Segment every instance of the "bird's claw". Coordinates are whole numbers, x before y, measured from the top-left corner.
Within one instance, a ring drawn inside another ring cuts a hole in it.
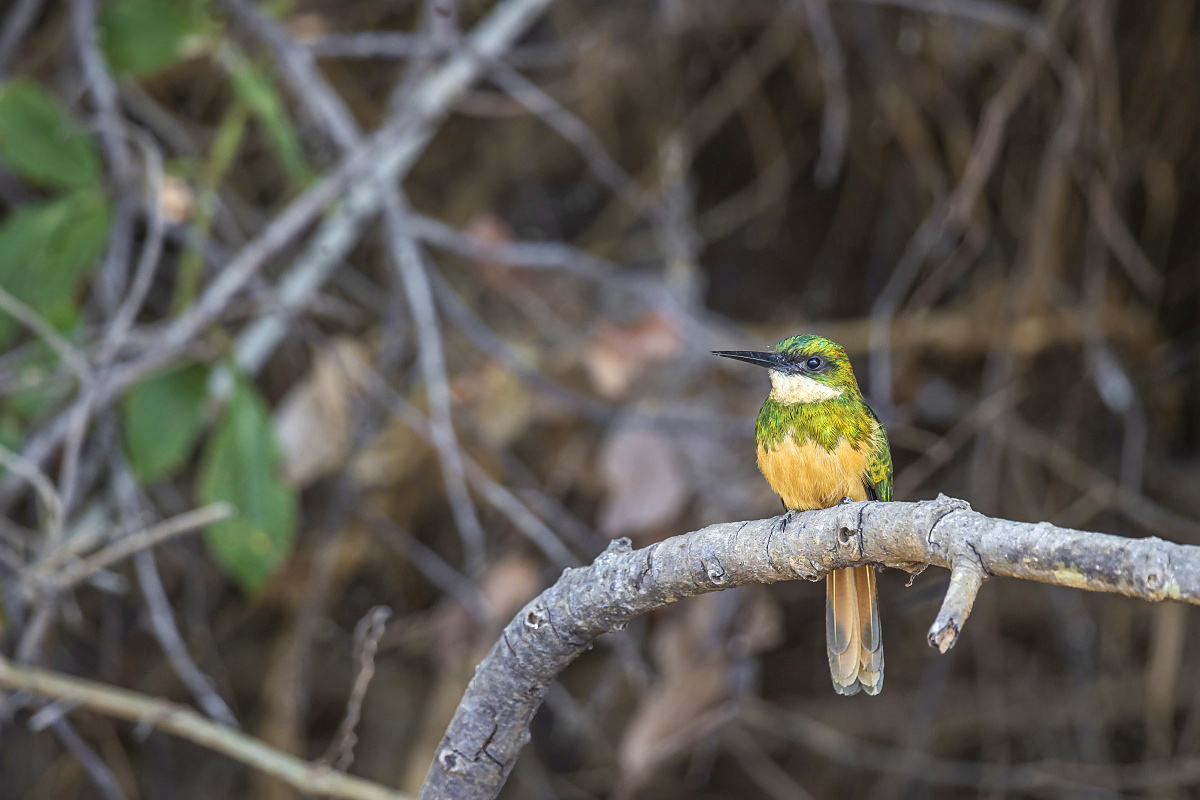
[[[776,528],[776,533],[783,533],[787,526],[798,513],[798,511],[794,509],[787,509],[783,515],[777,517]]]
[[[843,505],[848,504],[854,502],[853,499],[848,496],[843,496],[837,505]]]

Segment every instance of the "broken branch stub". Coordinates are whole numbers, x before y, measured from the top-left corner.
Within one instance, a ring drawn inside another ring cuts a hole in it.
[[[911,570],[918,564],[952,569],[951,587],[930,633],[930,643],[944,652],[955,643],[985,577],[995,575],[1155,600],[1173,599],[1200,605],[1200,547],[1173,544],[1154,537],[1139,539],[991,518],[973,511],[964,501],[942,496],[927,502],[861,502],[780,518],[717,524],[634,551],[626,539],[614,541],[590,566],[565,570],[559,580],[520,611],[478,667],[439,747],[419,797],[482,800],[496,796],[529,738],[529,725],[551,681],[602,633],[622,629],[632,618],[687,597],[753,583],[819,579],[832,570],[866,563]]]

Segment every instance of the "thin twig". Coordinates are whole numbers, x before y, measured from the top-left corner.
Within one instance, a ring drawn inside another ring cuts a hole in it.
[[[723,738],[723,743],[741,764],[746,775],[772,800],[812,800],[813,795],[796,782],[794,778],[774,762],[756,739],[753,733],[739,726],[733,726]]]
[[[126,535],[85,559],[71,562],[47,575],[44,567],[32,570],[24,579],[32,584],[48,580],[53,588],[60,591],[71,588],[94,573],[106,568],[140,551],[179,535],[196,531],[206,526],[230,518],[235,510],[227,503],[214,503],[166,519],[139,532]]]
[[[578,560],[555,533],[519,500],[510,490],[493,480],[481,466],[464,453],[463,458],[466,478],[483,498],[502,514],[557,566],[564,567],[578,565]],[[374,369],[367,365],[364,371],[369,396],[387,408],[424,440],[432,445],[433,434],[430,420],[390,386]]]
[[[193,695],[200,706],[209,716],[222,723],[238,729],[237,717],[214,689],[212,681],[194,663],[176,626],[174,614],[161,581],[153,551],[145,548],[133,556],[141,590],[148,609],[152,631],[176,674]],[[115,450],[109,457],[113,487],[124,525],[133,527],[142,516],[143,501],[135,477],[121,451]]]
[[[126,796],[115,776],[102,759],[87,745],[74,728],[66,719],[58,718],[50,726],[63,745],[82,766],[95,786],[106,800],[126,800]]]
[[[79,378],[81,382],[86,383],[90,380],[91,368],[85,356],[69,341],[33,309],[0,286],[0,308],[30,329],[52,349],[59,357]]]
[[[441,55],[447,51],[447,46],[421,35],[396,31],[365,31],[351,34],[327,34],[315,39],[299,43],[318,58],[355,58],[360,59],[383,58],[395,59],[431,57]]]
[[[1021,101],[1033,86],[1053,41],[1046,29],[1057,20],[1055,15],[1045,27],[1033,16],[1022,10],[985,2],[944,3],[939,0],[891,3],[884,0],[879,5],[899,5],[937,13],[958,14],[987,23],[1018,30],[1026,35],[1029,47],[1008,74],[1003,85],[985,105],[966,167],[949,198],[932,206],[913,235],[901,258],[872,307],[870,389],[872,396],[887,411],[892,403],[892,325],[907,293],[928,256],[951,235],[967,225],[985,185],[997,162],[1008,123]],[[1054,15],[1061,13],[1061,9],[1051,9]]]
[[[128,152],[125,148],[120,119],[116,86],[96,38],[96,8],[94,0],[71,0],[72,28],[79,57],[97,112],[100,133],[106,156],[119,184],[123,184],[130,176],[132,165]]]
[[[63,512],[61,500],[52,481],[34,464],[0,444],[0,463],[7,471],[28,481],[34,488],[48,517],[47,525],[50,530],[60,528],[63,523]]]
[[[107,328],[98,359],[98,363],[105,364],[118,353],[143,304],[152,285],[161,258],[165,228],[165,220],[162,207],[163,167],[162,153],[149,135],[137,128],[132,128],[130,133],[133,140],[142,150],[145,166],[148,195],[145,203],[148,222],[146,237],[130,289]]]
[[[1021,392],[1011,389],[1001,391],[981,401],[933,445],[923,448],[921,455],[896,475],[894,492],[897,499],[905,499],[940,468],[950,461],[957,452],[973,439],[977,432],[994,423],[1010,410],[1023,396]]]
[[[593,173],[615,194],[620,197],[639,213],[656,217],[656,201],[618,164],[592,129],[541,88],[510,66],[494,59],[487,74],[489,79],[572,144],[585,160]]]
[[[363,700],[375,671],[374,658],[388,621],[393,613],[387,606],[375,606],[356,625],[354,636],[354,650],[359,666],[347,703],[345,714],[326,752],[318,762],[344,772],[352,764],[357,736],[355,732],[360,719]]]
[[[188,344],[202,329],[220,316],[234,297],[246,287],[268,260],[292,244],[303,231],[326,211],[327,205],[352,187],[362,187],[363,177],[377,172],[381,160],[388,160],[397,139],[403,140],[414,124],[411,118],[401,118],[390,121],[343,159],[338,165],[282,211],[230,261],[192,306],[160,334],[157,346],[160,351],[177,351]]]
[[[1026,11],[1013,5],[989,0],[855,0],[865,5],[891,6],[929,13],[941,14],[963,18],[1032,36],[1038,33],[1037,22],[1033,15]]]
[[[1081,179],[1082,189],[1086,197],[1089,210],[1093,216],[1095,225],[1130,280],[1151,302],[1156,302],[1161,296],[1163,288],[1163,278],[1155,268],[1119,214],[1101,175],[1095,172],[1089,179]]]
[[[396,31],[364,31],[355,33],[330,33],[314,39],[296,42],[308,50],[317,58],[382,59],[429,58],[451,52],[462,43],[458,41],[442,42],[418,34]],[[504,61],[518,68],[534,68],[560,65],[570,60],[578,50],[569,43],[552,42],[544,44],[534,43],[513,48],[503,55]]]
[[[96,0],[70,0],[72,31],[83,74],[95,107],[97,124],[107,163],[116,186],[117,200],[115,217],[110,231],[107,251],[98,274],[97,293],[103,307],[107,310],[117,307],[117,299],[124,293],[128,275],[135,209],[132,186],[132,162],[125,144],[116,85],[97,41]]]
[[[484,564],[485,535],[467,489],[462,456],[454,430],[451,412],[451,397],[440,330],[423,256],[417,243],[407,228],[404,209],[400,204],[398,192],[384,192],[384,224],[393,266],[403,286],[416,333],[419,363],[429,401],[432,440],[439,457],[443,479],[457,528],[463,543],[465,564],[468,574],[478,574]]]
[[[828,0],[804,0],[804,6],[812,39],[816,48],[824,90],[824,110],[821,129],[819,157],[814,167],[814,181],[820,187],[830,187],[835,183],[841,168],[850,118],[850,104],[846,86],[845,61],[830,14]]]
[[[312,53],[296,43],[283,27],[245,0],[223,0],[224,4],[232,9],[240,20],[269,45],[291,87],[307,109],[310,116],[342,150],[349,150],[360,143],[362,132],[349,109],[328,83],[316,65]]]
[[[406,559],[434,585],[447,595],[455,597],[478,624],[485,625],[490,621],[489,607],[486,599],[475,582],[444,561],[440,556],[401,527],[377,512],[367,509],[362,512],[368,525],[376,536]]]
[[[44,0],[18,0],[11,7],[4,19],[3,27],[0,31],[0,80],[7,76],[9,63],[15,55],[20,45],[25,39],[25,35],[29,28],[36,18]]]
[[[159,576],[153,551],[148,549],[137,553],[134,558],[140,586],[148,607],[151,624],[155,637],[166,654],[174,671],[195,698],[197,703],[210,718],[233,728],[240,727],[236,717],[228,705],[215,691],[212,680],[202,672],[192,659],[179,632],[165,591]]]
[[[1125,517],[1150,533],[1161,536],[1175,536],[1192,541],[1200,541],[1200,522],[1166,508],[1140,493],[1132,491],[1106,475],[1093,464],[1085,462],[1060,443],[1011,414],[997,426],[1002,433],[1006,444],[1032,460],[1045,464],[1060,478],[1084,493],[1096,492],[1105,501],[1104,505],[1116,509]]]
[[[64,519],[71,513],[75,502],[80,460],[96,397],[95,382],[89,380],[83,386],[76,403],[72,407],[68,418],[61,465],[59,470],[58,491],[62,504]],[[49,552],[61,543],[64,532],[61,528],[52,528],[43,546],[44,551]]]
[[[211,721],[183,706],[134,692],[34,667],[19,666],[0,655],[0,687],[55,699],[68,699],[91,711],[126,720],[145,728],[158,729],[212,750],[278,779],[304,793],[350,800],[409,800],[407,795],[365,780],[307,762],[268,746],[260,740]]]
[[[1127,371],[1104,337],[1101,319],[1108,286],[1106,253],[1101,234],[1092,229],[1085,238],[1084,253],[1086,273],[1084,280],[1086,340],[1085,352],[1097,391],[1102,401],[1111,412],[1120,416],[1123,423],[1123,438],[1118,482],[1127,491],[1137,494],[1142,490],[1149,425],[1144,403]]]
[[[721,323],[701,310],[680,302],[662,281],[620,269],[614,263],[566,243],[557,241],[496,243],[460,230],[436,219],[410,212],[407,217],[414,235],[423,242],[442,250],[501,265],[531,269],[557,269],[593,280],[603,287],[616,287],[636,297],[649,308],[657,310],[674,320],[687,332],[707,340],[726,341],[734,338],[721,329],[731,328],[727,323]]]
[[[155,337],[153,347],[134,362],[104,375],[97,383],[94,400],[96,408],[105,407],[136,379],[173,360],[190,346],[202,329],[221,315],[233,297],[249,283],[268,260],[290,244],[343,190],[367,173],[377,174],[382,162],[394,175],[409,166],[432,136],[432,123],[445,115],[448,106],[476,72],[472,71],[473,59],[455,59],[430,78],[414,98],[410,112],[392,119],[343,159],[341,163],[274,218],[255,239],[245,246],[190,308]],[[304,293],[320,286],[356,239],[354,234],[378,201],[375,191],[364,192],[361,188],[375,183],[361,180],[315,238],[313,267],[299,281]],[[533,21],[548,0],[508,0],[476,28],[484,54],[504,47]],[[71,431],[79,428],[71,421],[88,418],[93,398],[83,398],[28,444],[23,455],[32,463],[41,464]],[[259,365],[283,336],[285,329],[279,329],[258,351]],[[7,502],[13,491],[11,481],[0,481],[0,500]]]
[[[464,42],[464,47],[421,81],[401,108],[374,138],[384,135],[388,145],[381,154],[372,153],[369,171],[377,180],[358,181],[338,208],[331,212],[281,286],[281,297],[294,308],[326,283],[357,241],[359,231],[381,206],[383,188],[401,181],[430,140],[456,100],[481,76],[487,61],[503,54],[542,13],[551,0],[509,0],[496,5],[485,19],[476,26]],[[287,333],[282,315],[272,315],[258,322],[244,333],[237,348],[238,366],[250,373],[256,372]],[[353,131],[344,122],[344,116],[336,110],[341,101],[331,102],[329,95],[301,85],[296,93],[314,109],[313,117],[344,147]],[[291,56],[279,59],[294,82],[305,81],[304,60]],[[286,39],[266,37],[279,53],[287,52]],[[236,8],[245,5],[235,0],[230,3]],[[261,31],[270,31],[269,26],[258,26]],[[320,87],[324,80],[310,84]]]
[[[988,576],[983,566],[968,548],[964,548],[952,558],[950,584],[938,614],[928,633],[928,643],[944,654],[953,647],[974,605],[978,592]]]

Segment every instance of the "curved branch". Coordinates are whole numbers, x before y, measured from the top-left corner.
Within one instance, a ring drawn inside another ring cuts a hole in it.
[[[687,597],[743,585],[801,579],[816,580],[833,570],[867,562],[914,571],[929,565],[952,569],[951,589],[929,637],[944,652],[954,644],[985,576],[1002,576],[1161,601],[1173,599],[1200,605],[1200,547],[1173,544],[1154,537],[1138,539],[991,518],[972,511],[966,502],[942,496],[933,501],[854,503],[784,518],[717,524],[634,551],[627,539],[614,541],[589,567],[565,570],[560,579],[517,614],[477,669],[435,756],[419,798],[495,798],[529,737],[529,724],[553,679],[602,633],[621,629],[633,618]]]

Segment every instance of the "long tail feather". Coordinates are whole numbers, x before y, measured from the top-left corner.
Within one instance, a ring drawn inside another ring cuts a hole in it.
[[[835,690],[841,694],[854,694],[860,690],[858,679],[861,630],[858,619],[858,607],[855,574],[851,569],[833,571],[827,577],[827,647],[831,674]]]
[[[883,680],[883,651],[878,608],[875,569],[868,565],[854,568],[856,579],[859,621],[861,626],[859,680],[867,694],[874,695],[881,691]]]
[[[877,694],[883,686],[883,654],[874,571],[869,565],[833,571],[827,577],[827,648],[832,680],[838,694],[851,695],[863,690],[872,695]]]

